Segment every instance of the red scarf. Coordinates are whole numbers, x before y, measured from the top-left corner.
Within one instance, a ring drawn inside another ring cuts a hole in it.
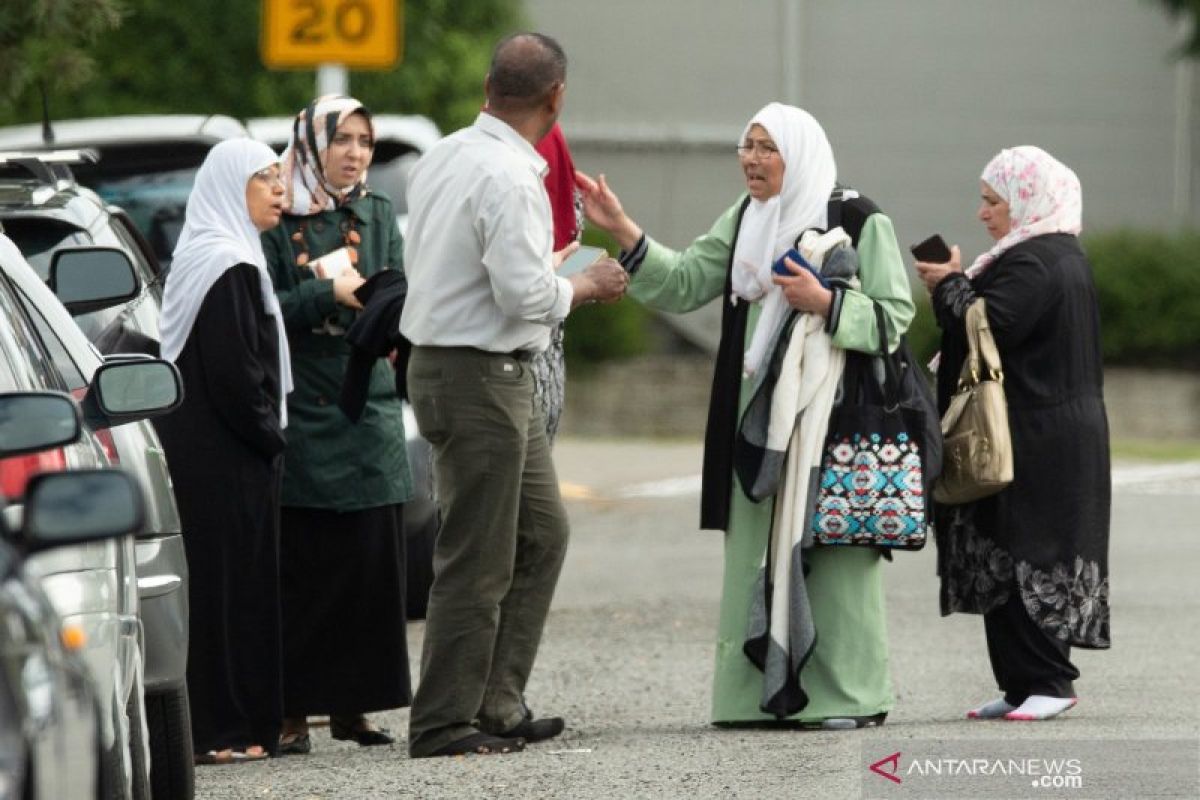
[[[545,184],[551,207],[554,231],[554,250],[558,251],[575,240],[578,232],[575,205],[575,168],[564,136],[559,125],[555,123],[554,127],[536,146],[537,152],[547,161],[549,168],[545,178]]]

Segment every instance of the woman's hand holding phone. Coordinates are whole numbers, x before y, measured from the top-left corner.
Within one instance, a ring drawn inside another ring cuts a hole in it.
[[[962,271],[960,249],[957,245],[947,248],[940,236],[936,235],[910,248],[916,260],[914,265],[918,276],[931,295],[938,284],[951,274]]]

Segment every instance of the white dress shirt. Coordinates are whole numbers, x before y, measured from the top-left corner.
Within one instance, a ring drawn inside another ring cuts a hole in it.
[[[407,193],[409,214],[404,261],[409,289],[401,319],[400,330],[415,346],[467,346],[494,352],[541,351],[548,346],[551,327],[567,317],[574,290],[568,280],[556,276],[552,267],[552,218],[543,178],[548,165],[531,145],[505,122],[485,112],[480,114],[473,125],[448,136],[432,147],[412,169]]]

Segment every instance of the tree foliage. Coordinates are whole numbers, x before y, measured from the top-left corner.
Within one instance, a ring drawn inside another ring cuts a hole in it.
[[[294,113],[312,99],[316,79],[313,70],[268,71],[258,55],[261,3],[254,0],[207,0],[183,4],[177,0],[122,0],[126,15],[120,27],[97,37],[89,52],[96,65],[94,76],[85,86],[59,86],[50,99],[51,113],[56,119],[138,113],[222,113],[241,118]],[[431,117],[445,131],[469,124],[482,104],[482,84],[494,42],[520,26],[519,0],[406,0],[404,7],[404,59],[397,68],[383,72],[351,71],[350,91],[376,113],[417,113]],[[4,0],[0,7],[0,43],[21,42],[35,8],[66,6],[111,8],[115,0]],[[0,123],[29,122],[40,120],[40,99],[27,83],[11,94],[17,99],[10,107],[0,106]],[[0,66],[35,64],[30,53],[31,44],[15,52],[4,51]]]
[[[1185,19],[1189,24],[1188,33],[1180,48],[1181,54],[1194,58],[1200,55],[1200,25],[1196,25],[1200,18],[1200,0],[1157,0],[1175,16]]]
[[[34,2],[8,0],[0,5],[0,100],[9,101],[22,96],[35,96],[37,84],[44,83],[49,91],[78,88],[92,76],[96,64],[86,51],[104,33],[118,27],[123,9],[116,0],[38,0]]]

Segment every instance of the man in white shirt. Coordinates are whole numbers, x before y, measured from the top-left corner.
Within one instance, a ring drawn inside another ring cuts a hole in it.
[[[428,606],[420,681],[410,715],[409,753],[414,757],[515,752],[564,730],[561,717],[535,719],[523,702],[525,689],[565,553],[568,526],[541,414],[534,409],[529,357],[548,346],[550,330],[581,302],[618,300],[629,280],[617,262],[606,258],[568,279],[555,276],[551,214],[542,179],[547,165],[533,148],[557,120],[564,99],[566,58],[559,44],[547,36],[525,33],[509,37],[497,45],[485,84],[487,104],[473,125],[439,141],[415,166],[409,182],[405,268],[409,286],[400,331],[414,344],[408,372],[409,393],[421,432],[433,445],[437,483],[443,515],[435,552],[436,575]]]

